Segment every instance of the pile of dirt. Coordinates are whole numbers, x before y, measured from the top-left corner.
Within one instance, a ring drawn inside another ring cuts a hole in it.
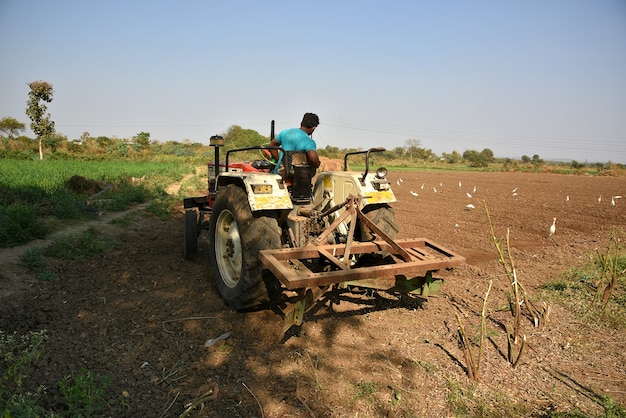
[[[89,179],[79,175],[75,175],[65,182],[66,188],[79,195],[84,196],[91,196],[100,193],[108,187],[110,187],[106,182]]]

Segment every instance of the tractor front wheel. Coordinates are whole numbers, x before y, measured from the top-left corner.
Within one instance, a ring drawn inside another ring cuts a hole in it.
[[[251,309],[269,301],[268,294],[262,275],[262,265],[259,259],[259,251],[266,249],[273,249],[280,248],[281,242],[281,231],[275,218],[268,216],[255,216],[251,212],[245,192],[242,188],[235,185],[228,185],[224,190],[220,192],[212,209],[209,225],[210,249],[210,259],[216,284],[223,299],[229,307],[238,310]]]

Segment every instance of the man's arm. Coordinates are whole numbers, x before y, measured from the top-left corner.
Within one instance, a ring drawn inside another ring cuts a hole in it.
[[[318,154],[315,150],[310,150],[306,152],[307,154],[307,158],[308,164],[316,168],[319,168],[320,164],[320,162]]]
[[[278,161],[279,155],[279,150],[273,149],[269,150],[269,151],[272,157],[275,161]],[[275,138],[270,141],[269,146],[279,146],[281,145]]]

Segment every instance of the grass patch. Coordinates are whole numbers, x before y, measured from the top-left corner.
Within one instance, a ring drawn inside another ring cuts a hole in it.
[[[106,249],[116,245],[115,241],[105,236],[92,227],[81,233],[68,236],[56,239],[44,250],[44,255],[55,258],[65,260],[77,260],[81,261],[94,254],[101,253]]]
[[[361,382],[356,384],[356,392],[354,396],[354,400],[364,399],[371,403],[375,402],[374,401],[374,395],[378,390],[378,385],[374,382]]]
[[[123,210],[134,204],[143,203],[163,195],[166,187],[174,181],[182,180],[184,174],[193,170],[193,166],[179,161],[97,161],[53,160],[43,161],[0,159],[0,172],[6,175],[0,188],[0,248],[17,246],[38,238],[45,238],[46,235],[63,226],[67,220],[93,218],[98,212]],[[82,177],[82,182],[71,182],[78,177]],[[113,185],[107,192],[106,187],[99,190],[104,185]],[[76,189],[76,185],[83,187],[82,191]],[[94,185],[102,186],[93,190]]]
[[[151,201],[145,210],[148,212],[153,214],[162,220],[169,219],[175,208],[179,203],[179,199],[173,196],[165,195]]]
[[[590,261],[585,265],[573,268],[566,272],[556,280],[546,283],[542,286],[544,297],[549,300],[562,305],[567,309],[586,319],[590,323],[616,329],[626,329],[626,251],[623,245],[624,240],[618,234],[613,233],[605,251],[598,251],[590,257]]]
[[[106,405],[104,398],[105,389],[109,386],[109,377],[98,378],[89,371],[83,368],[79,374],[67,376],[59,382],[59,387],[61,395],[57,401],[65,407],[59,416],[66,417],[95,417],[100,415]]]
[[[41,247],[31,247],[24,252],[20,258],[20,261],[22,265],[32,270],[39,268],[46,267],[47,263],[43,256]]]
[[[480,389],[478,385],[474,384],[465,387],[456,381],[448,381],[449,393],[446,402],[453,416],[492,417],[502,417],[525,416],[529,411],[522,405],[518,404],[506,395],[500,392],[488,392]]]
[[[109,385],[108,377],[98,378],[86,369],[82,369],[80,373],[67,376],[60,380],[58,385],[59,393],[55,398],[54,410],[49,410],[42,406],[46,392],[46,388],[40,385],[34,393],[25,390],[25,383],[29,376],[34,362],[39,359],[44,350],[44,346],[47,336],[44,330],[32,332],[19,336],[15,333],[10,334],[0,331],[0,417],[36,417],[47,416],[70,417],[90,417],[101,416],[106,406],[104,394]]]
[[[37,238],[43,238],[48,231],[42,219],[38,217],[37,212],[34,206],[23,203],[13,203],[6,206],[0,206],[0,247],[12,247],[20,245]]]

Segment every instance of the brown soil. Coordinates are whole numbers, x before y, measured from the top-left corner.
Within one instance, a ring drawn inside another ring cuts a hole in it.
[[[563,271],[585,264],[597,248],[604,249],[614,226],[626,231],[626,199],[611,205],[611,195],[626,195],[626,178],[510,173],[391,173],[397,198],[396,219],[402,228],[398,238],[427,238],[467,257],[467,264],[448,273],[440,296],[427,299],[372,292],[335,295],[332,310],[327,302],[312,311],[298,335],[283,335],[281,319],[270,310],[240,314],[225,308],[211,279],[206,237],[202,236],[196,261],[183,260],[182,212],[167,222],[137,210],[129,227],[106,224],[105,230],[120,241],[117,247],[83,262],[63,261],[52,266],[58,274],[56,281],[39,282],[18,263],[15,250],[0,250],[0,329],[22,333],[45,328],[48,336],[43,356],[36,364],[27,383],[29,389],[44,384],[53,400],[59,380],[84,368],[99,376],[110,375],[106,416],[127,417],[181,416],[190,403],[206,395],[189,416],[230,417],[343,416],[380,417],[447,416],[461,414],[449,405],[460,404],[458,388],[468,389],[460,398],[477,403],[468,415],[535,416],[552,411],[581,411],[592,416],[603,413],[594,398],[607,395],[626,408],[626,341],[622,330],[608,331],[554,305],[548,323],[539,330],[525,317],[521,329],[527,337],[527,348],[519,366],[512,370],[506,359],[507,348],[502,328],[512,320],[505,308],[508,282],[497,260],[483,207],[486,202],[498,237],[504,237],[508,227],[518,278],[532,296],[542,283],[557,279]],[[489,279],[494,283],[489,299],[487,327],[492,338],[485,346],[478,383],[474,386],[466,375],[466,364],[458,342],[457,313],[470,333],[476,329]],[[207,348],[204,342],[231,331],[231,337]],[[556,216],[556,234],[548,238],[548,228]]]

